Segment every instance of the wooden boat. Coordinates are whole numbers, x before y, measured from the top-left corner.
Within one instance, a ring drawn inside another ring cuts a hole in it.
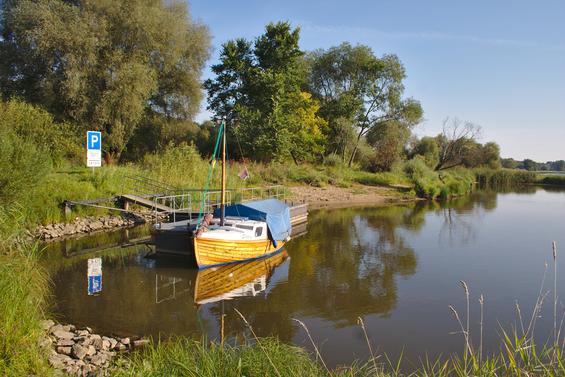
[[[291,230],[290,210],[286,204],[276,199],[269,199],[226,206],[225,201],[226,166],[225,157],[226,142],[225,123],[221,124],[220,130],[222,141],[222,182],[220,207],[214,211],[214,215],[208,214],[202,219],[193,238],[195,259],[200,269],[225,264],[266,257],[280,251],[290,238]],[[213,217],[220,219],[219,223],[214,222]]]
[[[236,263],[219,267],[210,268],[199,271],[196,280],[194,301],[198,304],[204,304],[237,297],[254,296],[266,290],[269,279],[275,268],[284,262],[289,257],[285,249],[280,252],[275,254],[270,257],[248,262]]]

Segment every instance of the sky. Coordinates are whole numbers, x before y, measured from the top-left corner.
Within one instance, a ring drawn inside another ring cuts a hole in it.
[[[366,1],[246,0],[192,0],[189,4],[192,17],[208,25],[212,36],[213,51],[204,73],[204,78],[211,78],[210,65],[217,63],[221,45],[228,40],[241,37],[252,40],[263,33],[266,23],[286,20],[301,30],[300,46],[303,50],[326,49],[344,42],[369,46],[377,56],[396,53],[406,68],[405,95],[421,101],[425,119],[414,131],[419,136],[441,133],[443,121],[449,116],[478,124],[482,129],[480,142],[495,141],[500,145],[502,157],[510,157],[521,160],[527,158],[542,161],[565,159],[565,1],[454,1],[391,1]],[[204,105],[198,120],[209,118]]]

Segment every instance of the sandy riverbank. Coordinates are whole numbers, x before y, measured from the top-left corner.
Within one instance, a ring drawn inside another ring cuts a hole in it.
[[[291,198],[294,202],[303,203],[308,203],[309,209],[313,209],[329,207],[342,207],[352,205],[362,205],[366,204],[377,205],[400,202],[415,201],[416,197],[407,193],[402,193],[398,188],[368,186],[358,185],[351,187],[345,188],[333,186],[320,187],[304,186],[298,186],[290,187],[291,194]]]

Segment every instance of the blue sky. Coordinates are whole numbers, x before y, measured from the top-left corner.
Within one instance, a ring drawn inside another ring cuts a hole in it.
[[[565,159],[565,1],[304,1],[212,1],[198,0],[189,2],[192,16],[208,25],[212,34],[214,51],[204,74],[205,78],[210,77],[209,66],[217,61],[221,44],[230,39],[241,37],[252,39],[263,33],[266,23],[274,21],[288,21],[301,28],[301,47],[304,51],[334,46],[346,41],[370,46],[377,55],[395,53],[407,68],[406,95],[421,101],[425,114],[425,121],[414,130],[417,135],[434,135],[440,132],[443,120],[449,116],[471,121],[483,127],[481,142],[494,140],[500,144],[503,157],[530,158],[540,161]],[[207,118],[206,112],[201,112],[199,119]]]

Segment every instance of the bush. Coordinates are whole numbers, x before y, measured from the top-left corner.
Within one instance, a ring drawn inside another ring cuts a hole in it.
[[[0,206],[22,198],[28,194],[45,176],[49,168],[49,163],[45,156],[44,152],[40,149],[31,141],[18,136],[15,132],[4,129],[0,129]]]
[[[413,183],[417,196],[430,199],[438,198],[447,198],[465,194],[471,191],[474,179],[473,174],[465,170],[455,170],[443,171],[440,173],[431,170],[421,156],[417,156],[413,159],[408,161],[404,164],[404,172]]]
[[[334,167],[343,165],[343,162],[341,157],[334,153],[326,157],[325,158],[323,163],[327,166]]]
[[[83,133],[84,129],[67,123],[59,123],[55,122],[51,114],[44,110],[38,107],[16,99],[13,99],[6,102],[0,102],[0,130],[10,131],[13,132],[28,143],[34,143],[36,147],[44,152],[43,158],[49,160],[57,165],[67,160],[71,160],[75,162],[82,162],[84,158],[84,152],[82,144],[85,136]]]

